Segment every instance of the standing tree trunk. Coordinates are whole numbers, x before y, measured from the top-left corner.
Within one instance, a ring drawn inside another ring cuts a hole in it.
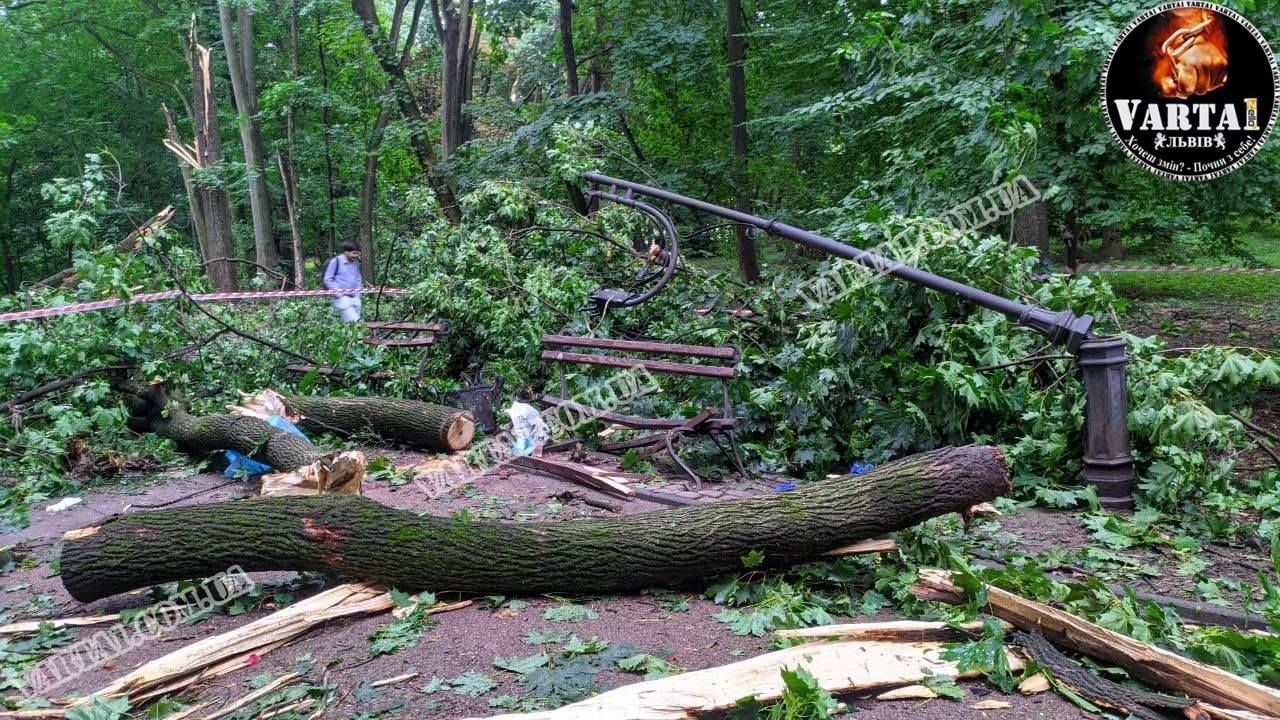
[[[475,53],[478,47],[479,31],[475,23],[477,9],[473,0],[431,0],[432,18],[443,54],[441,125],[442,129],[442,157],[446,160],[452,157],[461,146],[470,140],[470,119],[464,108],[469,99]]]
[[[747,101],[745,73],[745,43],[742,36],[744,31],[741,0],[726,0],[726,22],[728,75],[730,88],[733,159],[733,183],[735,191],[735,208],[740,212],[749,212],[748,164]],[[745,282],[756,282],[760,276],[755,244],[748,228],[738,223],[735,227],[740,277]]]
[[[336,221],[331,129],[330,124],[330,111],[328,95],[329,79],[326,51],[319,13],[315,17],[317,36],[318,58],[321,71],[322,87],[325,96],[321,106],[321,117],[325,154],[328,219],[326,230],[327,244],[326,258],[336,254],[337,247],[336,238]]]
[[[267,183],[261,132],[258,119],[254,37],[251,9],[247,4],[240,4],[235,9],[234,26],[231,7],[222,1],[219,5],[219,16],[224,46],[234,97],[238,112],[238,122],[246,167],[254,241],[256,263],[263,268],[275,269],[278,258],[272,227],[271,201]]]
[[[299,217],[297,185],[292,158],[285,153],[278,153],[277,157],[278,169],[280,173],[287,213],[290,226],[293,261],[294,286],[300,289],[304,287],[304,260]]]
[[[294,253],[295,283],[299,288],[304,286],[303,270],[305,258],[301,238],[301,230],[298,224],[301,213],[299,196],[297,191],[296,136],[297,114],[294,104],[290,103],[286,107],[286,118],[287,168],[290,179],[294,184],[292,197],[291,220],[291,233]],[[298,12],[297,0],[288,0],[288,11],[287,40],[290,64],[290,78],[296,83],[300,78]]]
[[[571,97],[576,97],[580,91],[578,80],[578,66],[573,42],[572,19],[574,8],[573,0],[559,0],[559,20],[561,32],[562,46],[565,63],[566,85],[566,96]],[[565,184],[572,208],[580,215],[587,215],[589,211],[589,206],[580,188],[572,181],[566,179]]]
[[[188,43],[188,57],[192,75],[193,98],[192,109],[195,132],[195,143],[192,167],[212,172],[223,161],[214,82],[211,72],[211,56],[208,48],[199,45],[193,16]],[[235,258],[227,196],[223,188],[194,179],[198,188],[199,204],[203,211],[208,255],[217,262],[208,263],[208,273],[214,288],[220,291],[233,291],[238,288],[234,265],[229,258]]]
[[[5,176],[5,192],[3,197],[4,225],[0,227],[0,252],[3,256],[5,284],[6,292],[13,292],[17,290],[18,284],[18,277],[16,265],[16,254],[13,250],[13,243],[12,238],[13,232],[12,213],[11,209],[13,192],[13,178],[16,169],[17,159],[16,154],[11,157]]]
[[[907,528],[934,517],[990,501],[1010,490],[1007,465],[999,448],[974,446],[936,450],[893,462],[864,474],[808,484],[789,492],[617,517],[541,523],[503,523],[456,517],[420,516],[353,495],[264,498],[127,514],[64,535],[60,562],[62,582],[74,599],[88,601],[159,583],[212,575],[235,563],[247,571],[318,570],[362,578],[413,591],[432,588],[489,594],[608,593],[687,583],[707,576],[742,570],[742,556],[759,551],[770,566],[795,562],[856,541]]]
[[[362,254],[361,271],[365,282],[371,284],[375,281],[376,263],[373,238],[374,212],[377,198],[377,175],[379,150],[392,112],[391,106],[384,104],[376,118],[366,151],[364,172],[361,190],[357,232],[357,243]]]
[[[574,9],[574,0],[559,0],[559,21],[561,32],[562,49],[565,63],[567,95],[573,97],[579,95],[578,68],[574,46],[572,22]]]
[[[416,157],[440,203],[444,214],[449,221],[456,224],[461,221],[461,211],[453,189],[439,171],[437,157],[427,130],[426,114],[409,86],[405,74],[425,0],[414,0],[412,18],[403,50],[397,53],[401,25],[408,0],[397,0],[390,41],[383,37],[374,0],[352,0],[353,9],[359,18],[375,55],[386,74],[410,133],[410,141]]]

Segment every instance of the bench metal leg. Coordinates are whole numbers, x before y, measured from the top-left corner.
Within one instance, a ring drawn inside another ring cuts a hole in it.
[[[686,489],[697,491],[702,489],[702,479],[699,474],[692,469],[678,454],[675,449],[675,442],[683,437],[685,430],[678,428],[668,432],[665,437],[665,443],[668,453],[677,464],[689,477],[691,481],[686,481],[685,485]]]
[[[726,433],[729,441],[731,452],[724,447],[717,438],[718,433],[709,433],[709,436],[723,455],[730,460],[739,475],[745,480],[749,480],[750,476],[742,461],[741,454],[736,441],[735,432],[731,430]]]

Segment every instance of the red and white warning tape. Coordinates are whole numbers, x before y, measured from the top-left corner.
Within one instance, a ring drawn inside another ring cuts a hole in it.
[[[162,301],[183,296],[182,291],[173,291],[139,294],[124,300],[112,299],[12,312],[0,314],[0,324],[95,311],[125,305]],[[392,288],[363,288],[355,290],[312,290],[233,292],[194,294],[188,296],[195,302],[220,302],[251,301],[271,299],[295,299],[311,297],[326,297],[336,295],[365,294],[403,295],[412,292],[406,289]]]
[[[1081,263],[1077,268],[1077,272],[1135,272],[1158,273],[1210,273],[1233,274],[1271,274],[1280,273],[1280,269],[1272,268],[1251,268],[1226,266],[1216,267],[1199,267],[1175,265],[1149,266],[1135,266],[1089,263]]]

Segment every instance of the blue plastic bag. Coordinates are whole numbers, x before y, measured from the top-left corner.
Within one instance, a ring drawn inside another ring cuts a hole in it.
[[[272,472],[273,468],[266,464],[253,459],[233,450],[226,450],[225,454],[228,464],[223,473],[225,477],[232,478],[246,477],[253,478]],[[309,439],[292,423],[283,417],[273,415],[267,418],[266,422],[272,426],[301,438],[309,443]]]

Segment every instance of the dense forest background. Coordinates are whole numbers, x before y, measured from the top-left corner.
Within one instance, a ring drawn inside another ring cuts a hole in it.
[[[1109,139],[1097,103],[1099,68],[1116,33],[1148,3],[1011,0],[620,2],[613,0],[245,0],[231,3],[134,0],[10,0],[0,10],[0,238],[4,286],[11,291],[70,266],[74,251],[120,237],[168,204],[179,210],[174,224],[209,261],[231,256],[289,273],[293,256],[285,178],[296,178],[296,213],[308,285],[318,282],[316,262],[350,239],[366,248],[365,272],[373,279],[380,255],[412,221],[408,206],[427,200],[433,214],[459,219],[458,200],[488,182],[513,182],[580,209],[576,174],[590,167],[840,235],[869,246],[886,215],[935,212],[1015,175],[1025,174],[1046,194],[1055,253],[1116,256],[1129,247],[1171,259],[1202,252],[1244,252],[1236,239],[1274,217],[1279,160],[1273,144],[1239,172],[1212,182],[1171,186],[1127,162]],[[209,49],[214,151],[204,166],[190,171],[163,142],[192,145],[202,100],[193,93],[193,42]],[[1245,0],[1232,3],[1273,39],[1280,24],[1276,5]],[[732,237],[709,235],[694,250],[732,255]],[[252,276],[253,267],[241,262],[219,285]],[[745,111],[747,134],[734,138],[735,119]]]

